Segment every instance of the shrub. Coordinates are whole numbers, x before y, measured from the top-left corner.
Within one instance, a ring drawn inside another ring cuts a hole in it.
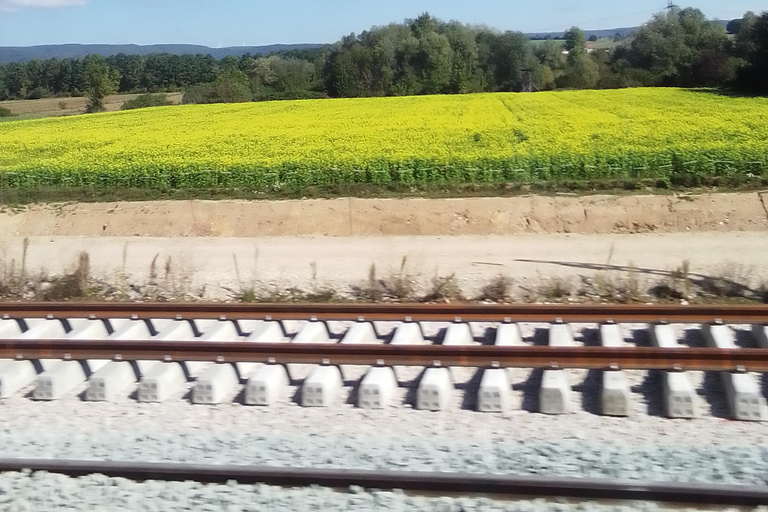
[[[38,87],[33,89],[27,93],[26,99],[30,100],[46,98],[50,97],[50,90],[45,87]]]
[[[135,98],[124,102],[120,110],[127,110],[151,107],[166,106],[171,104],[167,99],[166,94],[151,94],[142,94]]]
[[[8,109],[0,106],[0,117],[11,117],[15,115]]]
[[[187,104],[206,104],[219,102],[215,84],[209,83],[201,84],[192,86],[186,89],[182,99],[182,103]]]
[[[231,70],[218,77],[216,82],[197,85],[189,87],[184,94],[182,102],[186,104],[234,103],[249,102],[253,99],[246,75],[238,70]]]

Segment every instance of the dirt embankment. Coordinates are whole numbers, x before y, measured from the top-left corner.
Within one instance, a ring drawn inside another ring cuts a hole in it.
[[[504,235],[531,233],[580,233],[584,234],[737,231],[763,231],[768,229],[768,216],[761,193],[730,193],[683,196],[672,195],[586,196],[438,199],[366,199],[354,198],[323,200],[271,201],[184,201],[85,203],[62,205],[36,205],[0,213],[0,236],[118,236],[199,237],[327,236]]]

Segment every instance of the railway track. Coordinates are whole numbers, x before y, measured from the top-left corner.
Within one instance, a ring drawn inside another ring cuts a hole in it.
[[[315,371],[302,377],[302,406],[326,406],[347,380],[359,380],[360,407],[382,408],[386,405],[378,396],[392,397],[401,379],[396,372],[401,367],[425,368],[419,382],[416,407],[437,411],[445,407],[454,391],[455,370],[474,367],[483,374],[478,393],[478,410],[489,412],[507,410],[510,385],[506,370],[514,367],[543,370],[540,411],[555,414],[569,412],[571,388],[567,369],[603,370],[603,414],[625,416],[632,393],[623,370],[663,370],[668,416],[695,417],[696,392],[685,371],[721,371],[734,419],[768,420],[768,404],[752,373],[768,371],[768,306],[708,306],[506,305],[304,304],[129,304],[17,303],[0,305],[0,397],[7,397],[37,380],[33,398],[51,401],[88,380],[88,400],[108,400],[137,380],[139,401],[161,402],[175,390],[193,382],[194,403],[220,403],[231,388],[245,383],[247,405],[270,405],[295,377],[290,367],[314,365]],[[691,347],[679,344],[670,324],[699,322],[707,347]],[[618,322],[646,323],[654,346],[638,346],[625,342]],[[574,341],[570,323],[599,323],[600,346],[581,346]],[[547,346],[530,345],[522,340],[518,323],[548,323]],[[754,346],[741,349],[727,323],[753,325]],[[473,337],[469,323],[491,325],[496,339],[479,341]],[[445,325],[441,339],[427,339],[421,330],[424,323]],[[390,336],[376,333],[375,321],[396,325]],[[348,368],[367,368],[365,378],[343,376]],[[344,324],[345,333],[332,335],[329,324]],[[287,323],[302,325],[296,333],[288,334]]]
[[[713,323],[717,321],[734,324],[768,323],[768,306],[756,305],[701,306],[653,305],[638,304],[624,305],[541,305],[537,304],[515,305],[417,304],[244,304],[206,303],[29,303],[0,303],[0,314],[8,318],[73,318],[80,317],[103,318],[158,318],[278,320],[356,321],[362,318],[368,321],[453,321],[458,318],[466,322],[555,322],[559,319],[565,322],[580,323],[601,323],[610,321],[625,323]]]
[[[225,342],[126,340],[0,340],[0,359],[29,360],[52,359],[70,360],[107,359],[118,361],[196,362],[225,363],[314,364],[318,365],[415,366],[487,367],[620,370],[625,369],[688,371],[768,372],[768,349],[668,348],[638,347],[569,347],[535,346],[502,347],[494,346],[454,346],[432,345],[415,346],[314,344],[300,345],[290,343],[248,344],[241,342]]]
[[[224,483],[235,480],[240,484],[262,483],[287,487],[316,486],[339,488],[358,486],[370,489],[398,489],[419,493],[439,493],[445,495],[482,495],[553,497],[610,500],[638,500],[706,505],[758,506],[768,502],[768,487],[703,483],[655,482],[583,478],[413,471],[376,471],[352,469],[289,468],[268,466],[218,465],[78,460],[0,459],[0,472],[30,470],[61,474],[73,477],[96,474],[139,481],[192,481],[210,483]]]
[[[421,400],[422,388],[441,397],[455,393],[451,373],[458,370],[478,375],[476,410],[488,413],[503,411],[504,390],[511,389],[507,374],[513,367],[542,372],[538,411],[553,414],[568,412],[569,373],[595,369],[602,376],[602,395],[625,401],[620,408],[603,398],[601,414],[624,416],[633,397],[628,385],[611,387],[627,370],[656,370],[663,374],[665,413],[672,418],[696,416],[686,408],[685,397],[697,395],[696,386],[680,386],[692,371],[718,372],[734,419],[766,421],[765,387],[755,386],[754,372],[768,372],[768,338],[764,339],[768,307],[574,306],[333,305],[0,304],[0,396],[5,397],[8,383],[21,384],[20,375],[28,379],[20,392],[35,400],[51,400],[83,391],[84,400],[109,401],[116,390],[123,401],[134,388],[136,401],[161,402],[170,397],[159,388],[189,389],[192,403],[214,404],[232,399],[234,388],[242,389],[245,405],[271,405],[270,400],[250,399],[260,386],[269,388],[281,379],[258,373],[266,369],[290,373],[291,365],[302,365],[310,374],[291,378],[303,406],[330,406],[342,380],[335,375],[346,367],[362,371],[354,380],[357,408],[380,408],[367,403],[364,389],[387,391],[387,378],[368,382],[369,375],[394,374],[397,367],[409,367],[424,372],[412,383],[395,382],[394,387],[417,386],[414,408],[436,411],[447,407],[439,399]],[[762,487],[515,476],[511,475],[205,465],[62,460],[0,459],[0,472],[27,469],[75,476],[97,474],[136,480],[260,483],[289,487],[317,485],[334,488],[401,489],[415,493],[470,496],[558,496],[583,499],[642,500],[695,504],[756,506],[768,502],[768,488]],[[575,343],[571,324],[598,324],[599,347]],[[686,324],[689,331],[698,331],[703,346],[679,344],[671,324]],[[619,323],[642,324],[652,343],[639,343],[623,336]],[[546,345],[530,342],[530,325],[524,341],[520,333],[527,322],[546,332]],[[744,324],[752,325],[753,342],[734,344],[730,324],[745,335]],[[482,324],[483,337],[473,336],[469,325]],[[392,329],[382,334],[375,323],[388,324]],[[114,390],[98,395],[98,383]],[[483,402],[489,390],[502,396]],[[447,378],[429,381],[430,372]],[[15,401],[15,407],[26,408],[28,401]],[[293,393],[281,387],[283,399]],[[113,381],[119,368],[123,380]],[[547,375],[558,378],[548,384]]]

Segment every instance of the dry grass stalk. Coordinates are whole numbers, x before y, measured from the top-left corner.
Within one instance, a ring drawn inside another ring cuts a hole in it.
[[[451,302],[464,300],[464,298],[456,277],[455,273],[445,276],[434,276],[431,281],[431,286],[429,290],[422,300],[428,302]]]
[[[487,301],[499,303],[508,302],[511,300],[511,289],[513,284],[513,280],[507,276],[499,274],[490,281],[490,282],[483,286],[477,299],[480,301]]]

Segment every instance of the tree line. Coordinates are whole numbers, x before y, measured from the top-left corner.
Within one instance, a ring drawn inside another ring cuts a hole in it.
[[[530,72],[534,88],[541,90],[611,88],[647,86],[718,87],[739,89],[767,93],[765,74],[768,61],[768,12],[759,15],[749,12],[728,26],[708,20],[699,9],[674,9],[658,14],[628,38],[614,37],[616,44],[604,49],[588,42],[582,30],[575,26],[565,32],[561,42],[550,38],[534,45],[520,32],[499,32],[483,27],[469,26],[454,22],[445,23],[426,15],[402,24],[394,24],[346,37],[328,51],[322,73],[324,89],[332,96],[367,96],[521,90],[524,77]]]
[[[231,56],[218,60],[209,55],[189,55],[155,54],[144,56],[120,54],[106,58],[95,54],[76,59],[50,59],[0,65],[0,100],[77,96],[89,96],[96,84],[109,93],[166,92],[211,90],[219,92],[225,101],[242,101],[288,97],[314,96],[311,91],[316,89],[317,73],[312,61],[322,58],[321,52],[314,50],[293,50],[279,55],[257,57],[247,54],[240,58]],[[94,75],[100,76],[103,80],[94,80]]]
[[[317,49],[299,50],[265,56],[231,56],[218,60],[209,55],[156,54],[145,56],[118,55],[105,58],[97,55],[76,59],[52,59],[0,65],[0,100],[89,95],[91,110],[99,110],[103,96],[113,93],[184,91],[186,103],[232,102],[325,97],[355,97],[521,90],[527,77],[537,90],[611,88],[652,86],[717,87],[768,94],[768,12],[757,15],[751,12],[725,26],[708,20],[698,8],[674,9],[656,15],[629,37],[607,48],[595,48],[575,26],[565,32],[562,40],[546,39],[535,44],[519,32],[500,32],[486,27],[441,21],[426,13],[416,18],[347,36],[337,43]]]

